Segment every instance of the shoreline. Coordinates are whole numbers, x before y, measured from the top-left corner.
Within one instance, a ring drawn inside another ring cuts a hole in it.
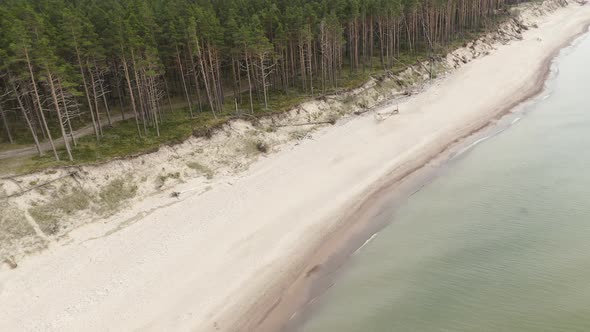
[[[0,274],[0,315],[10,318],[0,322],[0,330],[97,330],[114,329],[227,331],[242,330],[276,330],[288,320],[297,304],[305,304],[307,300],[292,294],[315,295],[326,285],[310,282],[336,270],[340,265],[334,258],[355,250],[367,239],[376,205],[392,195],[388,188],[399,184],[399,200],[413,192],[428,175],[434,176],[445,155],[471,135],[490,125],[490,121],[510,112],[515,106],[541,92],[555,55],[586,31],[590,22],[590,8],[573,4],[546,16],[539,29],[527,31],[524,41],[516,41],[462,67],[401,104],[401,114],[376,124],[372,116],[363,116],[322,130],[318,138],[260,161],[246,174],[223,186],[188,195],[172,203],[162,195],[145,200],[133,211],[150,211],[141,216],[142,222],[102,236],[95,236],[96,230],[81,229],[72,241],[75,245],[63,245],[27,260],[10,274]],[[534,38],[542,32],[548,36],[540,43]],[[30,320],[31,311],[38,315],[35,321]],[[506,68],[495,68],[506,63]]]
[[[359,204],[349,208],[352,212],[343,218],[342,225],[314,250],[315,254],[309,257],[310,262],[288,288],[272,305],[255,327],[256,331],[296,331],[296,328],[305,322],[307,316],[312,315],[311,308],[315,302],[336,280],[335,276],[351,256],[368,244],[384,228],[393,221],[373,221],[386,202],[393,205],[386,208],[392,210],[439,175],[443,168],[448,166],[457,151],[473,143],[473,138],[487,129],[496,126],[495,121],[515,112],[519,106],[532,101],[546,90],[545,84],[550,78],[554,62],[562,51],[571,46],[579,38],[590,32],[590,19],[580,31],[566,40],[550,53],[543,61],[532,89],[523,94],[514,94],[518,98],[498,111],[481,119],[482,123],[449,143],[437,152],[430,154],[415,167],[398,174],[394,170],[370,187],[361,198]]]

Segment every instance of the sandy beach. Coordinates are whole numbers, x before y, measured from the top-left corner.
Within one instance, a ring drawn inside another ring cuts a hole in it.
[[[586,31],[590,20],[590,6],[573,3],[539,19],[538,28],[524,32],[522,40],[500,46],[489,55],[470,62],[446,77],[437,80],[423,92],[395,105],[401,113],[378,122],[372,114],[342,121],[315,134],[314,139],[281,151],[257,162],[244,174],[203,192],[191,192],[171,201],[169,195],[152,196],[117,216],[126,227],[116,232],[104,234],[100,225],[89,225],[73,232],[68,243],[28,258],[13,271],[0,271],[0,331],[244,331],[277,329],[277,325],[263,323],[278,300],[299,276],[307,273],[310,259],[333,233],[349,223],[347,217],[385,182],[399,179],[437,156],[451,144],[488,124],[494,119],[541,91],[553,57],[577,36]]]

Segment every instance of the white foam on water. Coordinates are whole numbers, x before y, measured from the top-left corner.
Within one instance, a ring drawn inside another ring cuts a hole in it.
[[[364,242],[362,246],[361,246],[356,250],[355,251],[353,254],[356,254],[358,252],[369,243],[376,237],[377,237],[378,233],[379,232],[375,233],[368,239]]]
[[[452,159],[454,159],[460,156],[482,142],[488,139],[493,136],[486,136],[484,137],[479,139],[474,142],[457,153]]]

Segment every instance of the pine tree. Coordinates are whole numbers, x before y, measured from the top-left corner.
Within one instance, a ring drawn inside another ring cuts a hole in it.
[[[118,107],[125,119],[125,111],[133,112],[138,138],[159,134],[167,112],[173,111],[173,99],[184,103],[188,121],[204,112],[210,112],[217,117],[230,105],[239,113],[241,107],[254,114],[257,105],[266,111],[275,95],[288,94],[318,95],[342,84],[344,69],[353,74],[377,67],[387,70],[400,63],[400,55],[433,55],[451,42],[489,26],[513,0],[218,0],[4,0],[0,6],[0,94],[9,93],[1,102],[0,119],[3,139],[14,140],[19,129],[29,132],[41,155],[41,140],[49,141],[55,158],[59,159],[54,139],[56,131],[62,134],[68,157],[73,157],[72,145],[76,144],[73,117],[92,126],[96,140],[101,140],[104,122],[114,126],[113,110]]]

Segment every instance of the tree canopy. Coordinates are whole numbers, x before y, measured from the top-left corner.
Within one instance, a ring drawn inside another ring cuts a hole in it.
[[[505,0],[151,0],[3,0],[0,6],[0,111],[7,138],[12,139],[5,113],[9,110],[22,128],[30,133],[38,147],[41,140],[50,140],[54,155],[59,158],[52,140],[57,136],[64,137],[69,158],[76,143],[72,127],[73,118],[92,123],[95,139],[102,140],[104,126],[112,124],[113,113],[118,109],[122,117],[133,115],[138,136],[159,135],[168,110],[174,109],[172,101],[183,100],[188,119],[206,111],[215,116],[228,110],[253,113],[256,108],[266,110],[273,95],[294,93],[313,96],[342,85],[345,74],[392,68],[402,55],[429,52],[446,45],[466,33],[477,31],[493,21],[507,5]]]

